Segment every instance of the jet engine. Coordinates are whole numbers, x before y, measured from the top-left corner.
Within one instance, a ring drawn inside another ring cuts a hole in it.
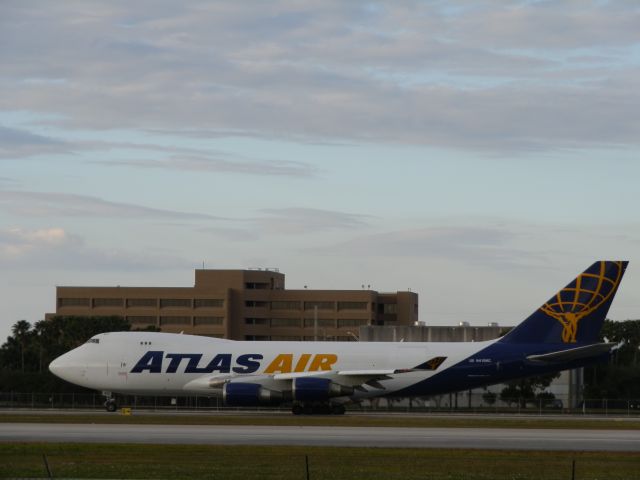
[[[222,391],[223,400],[226,405],[231,406],[254,406],[277,403],[283,400],[282,392],[275,391],[264,388],[262,385],[252,383],[230,382],[224,384]]]
[[[354,394],[354,388],[349,386],[344,386],[333,382],[329,379],[324,378],[304,377],[300,377],[293,380],[292,389],[293,398],[297,401],[305,402],[320,401],[325,401],[332,397],[346,396]]]

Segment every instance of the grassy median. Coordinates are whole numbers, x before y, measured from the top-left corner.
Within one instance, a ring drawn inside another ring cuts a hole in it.
[[[203,414],[192,415],[186,414],[138,414],[134,411],[132,415],[95,413],[55,414],[19,414],[4,412],[0,414],[0,424],[4,422],[19,423],[51,423],[144,424],[181,425],[248,425],[271,426],[338,426],[361,427],[470,428],[541,428],[554,429],[558,428],[569,429],[640,429],[640,419],[603,419],[572,417],[558,417],[554,418],[530,416],[501,418],[493,416],[470,416],[452,417],[448,416],[364,415],[326,416],[295,416],[288,414],[239,415]]]
[[[265,447],[158,445],[49,444],[0,444],[0,477],[59,478],[216,478],[248,480],[253,479],[379,479],[523,479],[571,479],[575,461],[575,479],[640,479],[640,453],[499,451],[489,450],[357,448],[313,447]]]

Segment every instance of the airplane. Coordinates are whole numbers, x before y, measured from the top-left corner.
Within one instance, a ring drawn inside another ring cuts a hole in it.
[[[599,333],[627,266],[628,261],[597,261],[528,317],[502,337],[484,342],[354,342],[236,341],[198,336],[157,332],[112,332],[95,335],[84,344],[55,359],[49,366],[51,372],[66,381],[103,392],[107,399],[105,406],[109,412],[118,408],[113,394],[176,396],[201,396],[220,397],[227,406],[257,406],[290,404],[294,414],[344,414],[346,405],[378,397],[428,396],[471,389],[525,377],[552,373],[580,367],[608,357],[614,344],[599,342]]]

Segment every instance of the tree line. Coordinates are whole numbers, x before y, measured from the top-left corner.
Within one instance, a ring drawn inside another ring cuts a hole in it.
[[[640,320],[614,321],[606,320],[601,333],[602,340],[618,344],[608,362],[598,363],[585,369],[584,378],[585,389],[583,393],[585,399],[599,399],[603,398],[616,399],[627,399],[640,400]]]
[[[41,320],[32,325],[23,319],[17,322],[11,327],[11,334],[0,348],[0,391],[33,392],[89,392],[89,390],[68,383],[52,375],[48,370],[49,363],[57,357],[82,344],[96,334],[114,331],[129,331],[131,326],[123,317],[115,316],[82,317],[66,316],[55,316],[47,320]]]

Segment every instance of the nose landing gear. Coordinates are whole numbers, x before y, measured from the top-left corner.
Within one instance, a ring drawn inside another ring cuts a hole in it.
[[[113,397],[111,392],[106,392],[106,391],[101,393],[106,397],[106,401],[104,402],[104,406],[107,412],[113,412],[117,411],[118,407],[117,403],[115,398]]]

